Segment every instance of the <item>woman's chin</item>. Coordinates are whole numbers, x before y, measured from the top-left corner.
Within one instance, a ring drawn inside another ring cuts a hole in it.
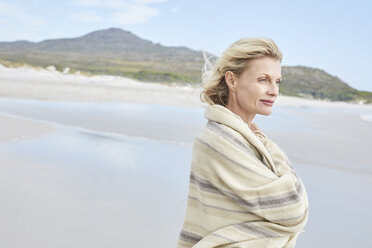
[[[268,110],[262,111],[259,113],[257,114],[268,116],[272,113],[272,109]]]

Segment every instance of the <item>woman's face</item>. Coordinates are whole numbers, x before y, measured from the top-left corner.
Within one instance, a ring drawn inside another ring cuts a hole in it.
[[[249,62],[246,70],[237,78],[232,75],[233,81],[229,86],[230,92],[228,104],[225,106],[243,118],[247,123],[251,123],[256,114],[269,115],[272,111],[272,107],[278,95],[279,85],[281,78],[281,64],[279,60],[271,57],[262,57],[264,58],[255,59]]]

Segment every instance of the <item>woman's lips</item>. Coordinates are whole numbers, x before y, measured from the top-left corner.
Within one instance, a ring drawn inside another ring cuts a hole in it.
[[[265,105],[270,106],[272,106],[274,103],[274,101],[270,100],[259,100],[262,101]]]

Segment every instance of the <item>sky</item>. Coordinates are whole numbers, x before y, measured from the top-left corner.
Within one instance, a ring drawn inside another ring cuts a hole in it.
[[[352,1],[306,0],[264,0],[260,1],[242,0],[104,0],[0,0],[0,41],[28,40],[36,42],[48,39],[78,37],[93,31],[115,27],[129,31],[142,38],[168,46],[184,46],[198,50],[204,50],[219,56],[230,44],[243,37],[268,37],[273,39],[283,52],[283,65],[288,66],[299,65],[322,69],[328,73],[339,78],[356,89],[372,91],[372,1],[356,0]]]

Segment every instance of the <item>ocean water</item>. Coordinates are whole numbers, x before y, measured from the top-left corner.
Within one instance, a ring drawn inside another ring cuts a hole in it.
[[[186,108],[144,104],[104,103],[71,103],[0,99],[0,113],[49,122],[56,126],[56,132],[27,140],[0,144],[0,194],[3,203],[0,207],[0,247],[175,247],[184,216],[193,138],[204,127],[203,108]],[[359,116],[371,114],[363,110],[334,110],[319,108],[280,107],[269,117],[257,116],[257,122],[262,130],[284,148],[304,182],[309,196],[310,212],[308,224],[299,239],[297,247],[372,247],[372,237],[370,231],[372,200],[372,174],[368,151],[371,147],[372,123],[362,120]],[[1,157],[10,159],[14,164],[1,164]],[[349,133],[355,129],[363,132]],[[347,124],[339,121],[347,119]]]

